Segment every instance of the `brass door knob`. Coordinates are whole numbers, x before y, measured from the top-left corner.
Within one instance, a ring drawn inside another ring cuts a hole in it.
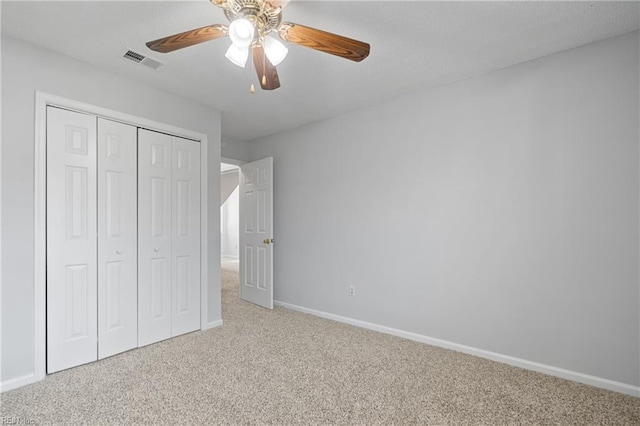
[[[264,239],[263,242],[265,244],[270,244],[274,242],[274,240],[272,239]]]

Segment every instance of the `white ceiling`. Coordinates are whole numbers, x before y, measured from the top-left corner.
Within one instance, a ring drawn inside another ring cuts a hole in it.
[[[224,58],[229,39],[216,40],[167,54],[152,52],[146,48],[145,42],[201,26],[227,22],[221,10],[205,0],[191,1],[166,1],[2,2],[2,33],[31,42],[187,98],[222,111],[222,133],[228,138],[247,140],[293,128],[415,91],[433,87],[635,30],[640,27],[640,2],[526,2],[320,1],[293,0],[284,11],[284,20],[318,28],[371,43],[370,57],[359,63],[289,44],[289,55],[278,68],[282,88],[273,91],[249,93],[249,83],[258,83],[253,67],[238,68]],[[156,72],[120,58],[128,48],[164,62],[167,66]]]

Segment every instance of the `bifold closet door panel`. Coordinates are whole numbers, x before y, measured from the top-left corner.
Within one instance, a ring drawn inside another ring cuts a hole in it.
[[[172,182],[172,145],[171,136],[139,128],[138,133],[138,346],[143,346],[171,337],[172,303],[172,211],[171,204]]]
[[[137,127],[99,118],[98,123],[98,299],[98,358],[101,359],[137,347],[137,214]]]
[[[51,373],[89,362],[97,360],[97,240],[96,177],[97,173],[96,154],[96,117],[51,107],[47,107],[47,221],[47,372]]]
[[[174,336],[200,329],[200,245],[201,241],[200,204],[200,143],[176,137],[172,137],[172,160],[173,164],[172,193],[173,268],[172,291],[172,335]]]

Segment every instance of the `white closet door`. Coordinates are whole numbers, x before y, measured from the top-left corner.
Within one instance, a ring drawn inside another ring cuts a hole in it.
[[[96,117],[51,107],[47,107],[47,372],[51,373],[92,361],[97,360],[97,290],[96,167]]]
[[[173,172],[172,185],[173,189],[172,206],[173,259],[172,302],[172,332],[173,336],[200,329],[200,172],[200,143],[172,136],[172,150]]]
[[[137,147],[136,143],[137,131],[136,127],[99,118],[98,123],[98,358],[100,359],[137,347],[137,178],[136,167]]]
[[[172,181],[172,149],[171,136],[142,129],[138,130],[138,347],[171,337],[172,297],[171,277],[172,273],[172,230],[171,203]]]

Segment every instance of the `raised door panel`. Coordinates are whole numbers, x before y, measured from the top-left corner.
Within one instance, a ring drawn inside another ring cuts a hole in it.
[[[173,254],[172,269],[173,273],[172,286],[172,332],[173,336],[200,329],[200,246],[201,242],[200,209],[200,143],[173,136],[172,141],[172,174],[172,210]]]
[[[101,359],[131,349],[137,346],[137,213],[137,127],[98,118],[98,357]]]
[[[172,333],[172,204],[172,147],[171,136],[139,128],[138,133],[138,347],[171,337]]]
[[[273,274],[272,270],[273,258],[273,221],[272,217],[273,187],[272,177],[273,165],[272,158],[267,158],[251,163],[241,165],[240,182],[240,233],[239,237],[241,250],[240,263],[240,297],[245,300],[270,309],[273,309]]]
[[[47,372],[51,373],[96,360],[97,356],[97,297],[96,178],[96,117],[51,107],[47,107],[47,114]]]

